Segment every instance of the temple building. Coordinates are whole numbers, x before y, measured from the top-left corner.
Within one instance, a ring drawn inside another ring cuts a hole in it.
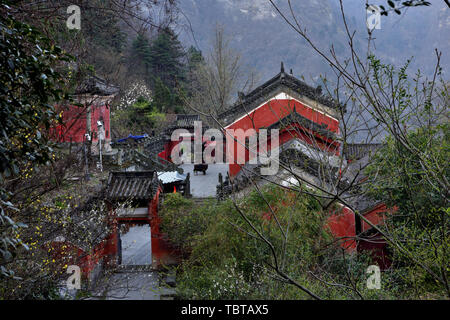
[[[106,187],[106,200],[108,208],[114,224],[113,235],[116,240],[116,251],[119,264],[140,265],[151,265],[156,268],[163,263],[168,263],[168,259],[172,258],[174,251],[170,246],[165,236],[160,232],[160,218],[158,213],[162,199],[163,186],[158,178],[158,173],[154,171],[133,171],[129,172],[110,172]],[[124,239],[132,237],[134,233],[139,238],[128,241],[129,245],[124,245]],[[135,231],[130,233],[131,228],[135,228]]]
[[[284,149],[291,148],[305,151],[310,158],[325,158],[335,163],[339,162],[335,156],[339,154],[340,146],[339,137],[339,129],[340,105],[336,105],[333,99],[322,94],[320,87],[314,88],[297,79],[293,75],[285,73],[284,67],[282,62],[280,73],[246,95],[240,94],[237,102],[227,110],[217,117],[222,121],[225,130],[233,133],[236,143],[233,143],[234,150],[230,150],[230,146],[226,147],[226,152],[234,151],[233,160],[229,167],[229,173],[231,178],[237,177],[242,169],[237,150],[239,145],[247,145],[248,135],[241,136],[238,132],[253,130],[256,134],[262,129],[268,129],[267,152],[274,148]],[[270,130],[278,128],[279,134],[278,140],[275,144],[271,139]],[[245,156],[245,163],[250,162],[253,156],[248,150]],[[258,144],[255,150],[257,154],[261,152]]]
[[[102,152],[107,153],[112,151],[111,146],[110,107],[111,103],[119,91],[119,88],[96,76],[92,76],[84,81],[76,91],[73,99],[79,105],[59,105],[55,108],[57,112],[61,114],[62,122],[51,131],[51,138],[57,142],[62,143],[83,143],[88,142],[91,146],[91,153],[98,154],[101,145]],[[98,142],[101,138],[101,143]]]
[[[219,177],[218,198],[222,199],[232,192],[238,197],[245,197],[254,187],[255,183],[261,185],[271,182],[276,184],[295,188],[301,184],[309,189],[332,194],[341,193],[347,200],[352,209],[338,201],[331,207],[327,224],[331,232],[347,252],[370,250],[381,267],[386,268],[390,263],[386,258],[386,244],[379,234],[351,210],[357,211],[372,223],[376,225],[384,223],[386,215],[394,210],[364,195],[362,191],[356,188],[347,189],[355,177],[358,183],[364,179],[359,168],[369,161],[370,154],[381,145],[371,144],[355,144],[343,146],[340,130],[341,118],[346,108],[330,97],[323,94],[320,87],[313,88],[285,71],[282,63],[280,73],[246,95],[241,93],[237,102],[218,116],[226,133],[233,136],[234,143],[225,145],[225,152],[230,160],[228,176],[223,182],[223,177]],[[267,151],[267,155],[275,151],[278,170],[273,175],[263,176],[260,169],[268,165],[259,161],[259,156]],[[263,146],[259,136],[254,145],[250,143],[252,134],[257,135],[261,129],[267,129],[267,142]],[[245,146],[245,156],[239,155],[238,151],[239,145]],[[278,129],[278,135],[275,142],[271,134],[271,129]],[[258,157],[257,161],[250,160]]]

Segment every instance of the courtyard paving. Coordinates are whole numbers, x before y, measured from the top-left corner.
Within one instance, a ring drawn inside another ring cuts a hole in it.
[[[228,164],[209,164],[205,176],[202,172],[195,175],[193,171],[194,165],[192,164],[184,164],[180,166],[184,171],[184,174],[190,173],[191,187],[191,193],[194,198],[216,197],[216,187],[218,184],[218,176],[221,172],[224,180],[227,175],[228,169]]]

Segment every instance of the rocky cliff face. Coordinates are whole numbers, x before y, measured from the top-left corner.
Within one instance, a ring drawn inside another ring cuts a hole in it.
[[[180,8],[191,24],[195,38],[188,32],[184,32],[182,36],[186,42],[198,45],[202,51],[209,51],[216,24],[221,24],[232,37],[232,45],[242,54],[243,62],[260,73],[261,79],[266,79],[278,72],[280,61],[284,61],[288,70],[292,68],[296,77],[304,76],[308,82],[316,82],[319,74],[330,73],[329,67],[283,20],[267,0],[181,0]],[[450,29],[449,10],[445,8],[445,4],[439,0],[430,7],[413,8],[400,17],[394,14],[382,18],[382,30],[375,30],[376,46],[376,54],[389,62],[399,65],[412,56],[416,56],[410,68],[415,69],[419,68],[426,73],[431,73],[435,61],[433,53],[435,46],[444,51],[443,64],[445,69],[450,65],[450,61],[444,50],[450,53],[448,36]],[[292,1],[293,8],[310,35],[320,48],[327,50],[333,45],[337,54],[342,57],[347,56],[347,41],[341,19],[337,0],[303,0],[301,1]],[[356,47],[364,53],[366,33],[364,1],[344,0],[349,25],[357,31],[356,40]],[[289,8],[286,0],[277,0],[283,11],[289,14]]]

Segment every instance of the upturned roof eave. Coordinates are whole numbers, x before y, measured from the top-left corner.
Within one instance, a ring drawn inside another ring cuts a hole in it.
[[[315,101],[327,107],[336,110],[338,110],[345,107],[340,104],[336,104],[332,97],[323,95],[321,91],[320,87],[315,88],[298,79],[291,75],[285,73],[282,71],[275,76],[247,94],[242,97],[229,108],[219,115],[219,119],[223,119],[228,117],[234,113],[238,115],[243,113],[243,109],[245,112],[245,106],[251,105],[257,101],[262,95],[268,95],[281,86],[287,87],[293,90],[299,94]]]

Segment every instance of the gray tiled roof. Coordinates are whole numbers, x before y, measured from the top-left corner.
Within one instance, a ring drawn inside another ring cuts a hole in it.
[[[147,138],[144,143],[145,143],[145,150],[150,154],[157,154],[164,150],[164,147],[167,140],[166,139],[163,135],[160,135],[156,137]]]
[[[118,201],[130,199],[141,200],[148,200],[152,198],[156,192],[159,184],[156,172],[154,171],[132,171],[128,172],[110,172],[107,184],[106,193],[106,197],[110,200],[114,200]]]
[[[177,127],[189,128],[194,127],[194,121],[200,121],[200,116],[196,114],[177,114],[177,117],[174,126]]]
[[[92,76],[83,81],[81,85],[76,89],[76,94],[93,94],[97,95],[104,96],[114,95],[118,93],[120,89],[116,86],[110,83],[103,79],[96,76]]]
[[[296,78],[295,77],[284,72],[284,67],[282,66],[281,72],[274,77],[244,96],[242,93],[239,100],[232,106],[218,116],[219,119],[223,119],[226,124],[231,123],[232,121],[240,116],[244,115],[262,102],[267,98],[269,94],[275,91],[281,87],[285,87],[297,93],[322,104],[332,109],[338,109],[344,106],[336,104],[336,102],[332,97],[322,94],[321,86],[315,88]]]

